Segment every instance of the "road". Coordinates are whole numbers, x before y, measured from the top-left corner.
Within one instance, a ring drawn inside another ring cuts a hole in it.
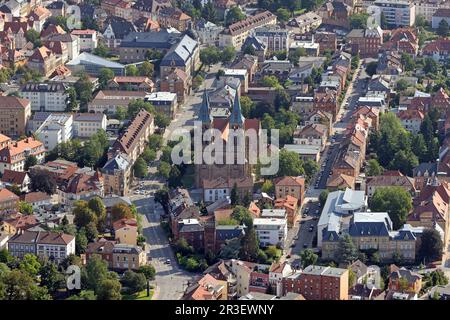
[[[152,259],[151,264],[156,268],[156,275],[154,283],[155,289],[154,300],[177,300],[181,298],[186,288],[195,275],[187,272],[178,267],[175,256],[164,231],[160,225],[160,217],[163,212],[162,208],[154,203],[153,196],[149,195],[139,195],[133,194],[130,198],[137,208],[139,213],[143,215],[143,234],[146,239],[146,249]],[[166,129],[163,136],[165,145],[173,132],[176,129],[182,127],[190,130],[193,126],[194,122],[198,115],[202,99],[203,89],[188,96],[183,106],[181,106],[174,119]],[[143,186],[138,189],[143,190],[157,190],[162,188],[165,182],[156,175],[158,165],[160,161],[156,160],[149,168],[149,177],[141,181]],[[209,70],[204,83],[205,88],[211,88],[214,82],[215,76],[220,66],[214,66]],[[138,180],[134,184],[134,190],[138,187]],[[168,258],[172,262],[169,264],[165,263]],[[160,158],[160,152],[156,157]]]

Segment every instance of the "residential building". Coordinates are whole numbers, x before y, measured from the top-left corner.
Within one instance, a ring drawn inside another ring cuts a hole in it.
[[[314,113],[314,97],[310,96],[295,96],[293,100],[291,106],[292,111],[293,111],[300,115],[306,115],[306,116],[310,115]]]
[[[250,177],[236,178],[232,178],[226,179],[222,177],[219,177],[211,180],[207,179],[203,179],[203,200],[206,202],[213,202],[226,199],[231,196],[231,191],[235,185],[236,186],[239,199],[243,199],[247,195],[251,195],[253,186],[253,179]]]
[[[404,267],[400,268],[395,265],[391,265],[390,268],[389,285],[388,283],[389,290],[392,290],[396,292],[408,293],[412,293],[419,294],[422,287],[422,275],[412,271],[405,268]],[[401,282],[402,280],[406,280],[407,285],[406,289]]]
[[[295,152],[299,157],[302,161],[312,160],[318,163],[320,159],[321,153],[321,147],[319,146],[313,145],[289,144],[285,144],[283,148],[284,149],[290,152]]]
[[[309,124],[304,127],[298,131],[294,133],[294,143],[301,145],[310,145],[319,146],[322,151],[325,147],[329,133],[326,126],[321,124]]]
[[[408,109],[406,110],[400,110],[396,115],[400,120],[402,125],[405,129],[413,134],[415,134],[419,133],[421,126],[423,120],[425,116],[424,115],[421,111],[413,109]]]
[[[81,200],[88,201],[94,197],[103,197],[104,193],[103,178],[99,171],[96,171],[89,168],[84,168],[78,169],[74,172],[70,169],[68,176],[61,177],[63,180],[59,183],[59,187],[57,190],[58,198],[58,202],[67,206],[72,206],[76,201]]]
[[[449,8],[449,3],[444,0],[414,0],[413,2],[415,6],[415,10],[416,16],[422,16],[428,23],[432,23],[432,18],[438,9],[445,8]]]
[[[387,24],[391,26],[400,27],[409,27],[414,25],[415,21],[416,14],[415,10],[416,8],[413,2],[405,0],[375,0],[374,5],[378,7],[383,13],[385,17]]]
[[[326,88],[322,91],[316,91],[314,94],[314,110],[322,111],[329,113],[333,115],[333,122],[336,121],[336,118],[339,111],[339,107],[337,93],[336,91],[331,89]]]
[[[131,22],[117,16],[109,16],[104,23],[104,27],[102,35],[106,46],[114,51],[120,47],[121,42],[129,33],[138,31],[135,25]]]
[[[113,115],[117,112],[117,108],[120,107],[127,109],[130,102],[137,99],[143,99],[147,96],[147,92],[143,91],[130,91],[108,90],[99,90],[93,100],[88,103],[88,112],[100,113],[104,113],[109,115]]]
[[[90,113],[77,113],[73,115],[73,136],[75,137],[88,138],[96,134],[100,130],[106,131],[107,123],[107,118],[105,114],[95,113],[94,114]]]
[[[0,179],[0,185],[4,187],[8,187],[17,186],[21,192],[28,192],[29,190],[29,186],[31,182],[29,175],[26,172],[14,171],[6,169],[3,173],[2,177]]]
[[[0,209],[4,210],[7,209],[17,209],[19,198],[18,196],[9,190],[5,188],[1,188],[3,189],[0,189]]]
[[[36,210],[40,208],[47,208],[53,204],[52,197],[52,196],[44,192],[37,191],[35,192],[30,192],[20,196],[21,201],[28,203]]]
[[[71,31],[71,35],[78,36],[80,40],[80,51],[82,52],[87,51],[89,52],[93,50],[98,47],[98,43],[97,30],[86,29],[84,30],[73,30]]]
[[[168,76],[172,72],[173,68],[178,68],[185,72],[188,77],[190,77],[193,75],[200,63],[200,53],[198,42],[187,35],[181,37],[180,41],[171,47],[167,52],[163,58],[160,63],[160,72],[161,78]]]
[[[21,97],[30,101],[32,111],[64,112],[66,110],[69,96],[68,97],[67,91],[68,87],[63,83],[33,83],[29,82],[22,86],[19,93]]]
[[[185,32],[187,30],[191,27],[192,21],[191,17],[186,14],[178,8],[168,7],[164,7],[159,10],[157,14],[157,21],[162,28],[168,28],[172,27],[176,29],[181,32]]]
[[[137,221],[133,217],[132,219],[124,218],[113,222],[114,238],[118,242],[116,243],[121,243],[131,245],[137,245],[138,227]]]
[[[31,106],[30,101],[12,96],[0,96],[0,134],[14,137],[18,137],[27,133],[26,130],[27,123],[31,116]]]
[[[150,102],[154,107],[157,112],[164,114],[171,119],[174,119],[176,113],[178,109],[178,102],[176,93],[166,92],[155,92],[145,96],[144,100]]]
[[[265,247],[272,245],[281,246],[279,247],[284,248],[287,237],[287,219],[269,218],[257,218],[253,220],[253,225],[257,236],[259,241],[260,246]]]
[[[444,61],[450,54],[450,39],[444,38],[439,38],[424,45],[423,49],[422,50],[422,54],[425,56],[433,58],[436,61]]]
[[[392,33],[390,39],[383,44],[381,49],[389,51],[397,51],[400,53],[407,53],[414,56],[417,55],[419,47],[419,40],[417,34],[415,30],[411,28],[396,28]]]
[[[195,29],[198,35],[200,43],[205,45],[218,46],[219,42],[219,36],[220,32],[222,32],[224,28],[204,19],[200,19],[199,21],[195,23],[194,29]]]
[[[252,16],[250,16],[243,20],[230,25],[224,30],[219,34],[219,46],[222,47],[233,46],[235,49],[240,50],[250,32],[258,27],[262,27],[268,25],[275,25],[277,21],[277,17],[269,11],[265,11]]]
[[[432,16],[431,23],[431,25],[433,29],[437,29],[439,27],[439,23],[443,20],[445,20],[449,25],[450,23],[450,8],[438,8]]]
[[[228,300],[228,296],[227,294],[228,290],[227,285],[227,281],[215,279],[214,277],[209,274],[205,274],[202,278],[186,289],[186,291],[182,299],[183,300]]]
[[[58,66],[62,64],[61,60],[57,59],[56,55],[48,48],[44,46],[40,46],[42,47],[37,48],[34,52],[30,57],[27,64],[30,69],[37,72],[45,77],[49,77],[54,71]]]
[[[300,177],[287,176],[278,178],[274,179],[275,190],[275,194],[277,199],[281,198],[285,198],[289,196],[296,198],[300,207],[301,207],[304,201],[305,197],[305,177]]]
[[[277,209],[284,209],[286,212],[287,219],[288,223],[288,227],[291,227],[295,225],[299,218],[298,211],[298,199],[289,195],[285,196],[287,197],[281,198],[277,198],[275,201],[274,208]]]
[[[108,152],[108,159],[112,158],[117,152],[124,152],[132,165],[143,152],[149,137],[154,131],[154,119],[152,115],[146,111],[142,109],[137,114],[128,127],[123,133],[113,144],[111,148]]]
[[[404,188],[408,192],[414,197],[417,191],[415,187],[414,179],[404,175],[398,171],[387,171],[381,175],[368,177],[366,183],[366,192],[368,197],[370,198],[374,195],[375,191],[379,188],[395,186]]]
[[[17,141],[10,144],[6,147],[0,150],[0,173],[3,174],[6,169],[17,171],[24,171],[24,167],[26,159],[28,156],[32,155],[36,157],[38,163],[42,163],[44,161],[45,155],[46,150],[42,142],[39,141],[32,137]]]
[[[103,261],[105,261],[108,265],[108,269],[112,269],[113,267],[113,250],[115,243],[115,241],[110,241],[103,238],[102,238],[97,241],[88,243],[88,245],[85,253],[86,255],[86,262],[90,262],[89,261],[93,255],[99,255]]]
[[[314,12],[310,11],[295,17],[287,23],[287,28],[291,29],[294,34],[302,34],[310,32],[318,28],[322,23],[322,18]]]
[[[132,165],[128,157],[125,153],[118,153],[106,162],[102,169],[102,173],[104,178],[104,186],[105,194],[113,194],[122,196],[128,194],[131,180]]]
[[[113,256],[112,270],[131,270],[136,271],[142,266],[147,265],[147,257],[145,251],[140,247],[135,245],[123,244],[115,244],[112,252]]]
[[[354,55],[358,54],[362,57],[377,57],[379,48],[383,42],[383,32],[379,26],[375,28],[371,29],[370,28],[364,29],[353,29],[346,37],[347,41],[352,49],[352,54]]]
[[[0,230],[4,233],[11,235],[14,235],[20,232],[31,228],[39,224],[39,223],[34,215],[27,215],[19,214],[14,217],[9,218],[4,220],[0,223]]]
[[[337,36],[335,33],[329,32],[316,32],[314,36],[314,41],[319,44],[319,52],[322,56],[326,51],[332,52],[335,52],[337,48]]]
[[[75,254],[75,237],[71,235],[61,233],[49,232],[23,231],[12,237],[8,242],[8,250],[12,256],[22,259],[27,254],[33,254],[41,257],[45,257],[59,264],[61,262],[67,257]]]
[[[41,6],[38,6],[34,8],[34,9],[28,16],[28,24],[35,30],[40,33],[43,29],[44,24],[51,15],[51,13],[48,9]]]
[[[342,28],[349,29],[349,18],[353,13],[353,7],[341,1],[332,1],[324,3],[318,10],[317,13],[322,19],[322,23],[325,24]]]
[[[190,93],[191,85],[192,83],[191,76],[187,74],[182,70],[177,68],[172,68],[168,75],[161,79],[160,86],[160,91],[167,92],[176,94],[178,104],[179,103],[184,103],[185,99]]]
[[[74,136],[72,128],[73,124],[73,116],[70,114],[50,114],[47,118],[42,124],[35,132],[35,136],[39,141],[43,142],[44,146],[47,151],[51,151],[58,145],[61,143],[66,143],[70,141]]]
[[[264,43],[267,48],[269,52],[280,51],[288,51],[290,47],[290,33],[288,29],[283,29],[276,25],[270,25],[266,26],[257,28],[253,31],[254,35],[258,38]]]
[[[152,80],[147,77],[141,76],[116,76],[108,82],[107,86],[109,90],[129,90],[138,91],[153,92],[155,89],[155,85]]]
[[[302,271],[297,272],[290,276],[284,279],[283,284],[285,293],[293,292],[303,295],[306,300],[348,300],[348,282],[349,271],[345,269],[314,265],[310,265]]]

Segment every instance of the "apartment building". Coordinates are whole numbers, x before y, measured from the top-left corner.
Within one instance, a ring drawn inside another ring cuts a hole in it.
[[[292,275],[285,278],[283,282],[284,293],[294,292],[303,295],[306,300],[348,300],[348,279],[349,271],[345,269],[314,265],[310,265],[302,271],[297,272]]]
[[[67,256],[75,254],[75,237],[71,235],[61,233],[34,231],[23,231],[13,236],[8,242],[8,250],[12,256],[21,259],[27,254],[32,254],[41,257],[45,257],[58,263],[62,262]]]
[[[44,46],[36,49],[33,53],[28,60],[27,66],[32,70],[39,73],[44,77],[49,77],[59,65],[63,64],[60,58],[59,60],[56,55],[48,48]]]
[[[192,21],[191,17],[186,14],[181,10],[177,8],[170,7],[166,7],[160,9],[157,14],[157,21],[161,27],[165,28],[169,28],[171,27],[176,29],[181,32],[185,32],[187,30],[191,27]]]
[[[302,34],[307,33],[319,27],[322,23],[322,18],[314,12],[310,11],[312,12],[307,12],[298,16],[295,17],[287,23],[287,28],[291,29],[295,34]]]
[[[432,22],[432,18],[436,11],[441,8],[445,8],[450,9],[450,4],[448,1],[442,0],[414,0],[413,2],[415,6],[416,16],[423,16],[428,23]]]
[[[254,35],[263,42],[269,51],[269,52],[280,51],[288,51],[290,47],[290,31],[286,29],[283,29],[276,25],[263,26],[265,27],[256,28],[254,31]]]
[[[369,29],[353,29],[346,37],[349,44],[352,50],[352,54],[354,55],[358,54],[362,57],[377,57],[379,48],[383,42],[383,32],[379,26],[377,28]]]
[[[88,29],[84,30],[73,30],[70,34],[79,37],[80,41],[80,50],[81,52],[86,51],[90,52],[91,51],[98,47],[98,42],[97,31]]]
[[[253,16],[250,16],[243,20],[230,25],[229,27],[222,31],[219,35],[219,46],[222,47],[233,46],[236,50],[240,50],[243,44],[251,31],[259,27],[270,25],[275,25],[277,21],[277,17],[269,11],[264,11],[266,12],[259,13]]]
[[[112,253],[113,259],[112,268],[115,270],[138,270],[141,266],[146,265],[147,259],[145,251],[140,247],[135,245],[123,244],[115,244]]]
[[[68,142],[72,139],[73,135],[72,127],[73,121],[73,116],[69,114],[50,114],[40,127],[36,130],[35,135],[38,140],[43,142],[45,149],[49,151],[53,150],[57,145],[64,142]]]
[[[90,137],[95,134],[100,130],[106,131],[107,123],[107,118],[105,114],[99,113],[77,113],[73,115],[73,135],[76,137],[86,138]]]
[[[178,106],[177,94],[169,92],[155,92],[147,95],[144,100],[151,103],[154,107],[156,112],[164,114],[170,118],[170,119],[174,119]]]
[[[120,152],[108,160],[101,170],[103,175],[104,181],[104,188],[105,194],[113,194],[123,196],[127,195],[129,192],[130,180],[131,182],[132,164],[127,155]]]
[[[26,134],[26,128],[28,121],[31,116],[31,106],[30,101],[12,96],[0,96],[0,132],[1,134],[13,137],[18,137]]]
[[[373,5],[377,6],[382,11],[386,19],[387,24],[391,26],[400,27],[409,27],[414,25],[415,21],[416,12],[416,8],[413,2],[406,0],[376,0]]]
[[[182,70],[189,78],[193,75],[200,63],[200,51],[198,42],[187,35],[183,35],[180,41],[170,48],[167,52],[163,58],[160,63],[160,74],[161,78],[168,76],[172,73],[175,68]]]
[[[287,219],[271,218],[256,218],[253,222],[254,228],[260,244],[263,247],[274,245],[275,246],[279,246],[282,248],[284,248],[287,237]]]
[[[27,83],[22,86],[19,92],[21,97],[29,100],[31,104],[31,111],[65,112],[67,104],[68,96],[67,91],[68,87],[63,83]]]
[[[19,198],[16,194],[5,188],[1,188],[3,189],[0,189],[0,209],[4,210],[7,209],[17,209]]]
[[[42,163],[44,161],[45,155],[46,150],[43,143],[39,141],[32,137],[29,137],[19,141],[13,142],[4,148],[0,150],[0,173],[3,174],[5,169],[16,171],[24,171],[24,167],[26,159],[28,156],[32,155],[36,157],[38,163]]]
[[[277,178],[274,180],[275,188],[275,192],[276,198],[284,198],[288,196],[291,196],[298,199],[298,204],[301,206],[305,198],[305,178],[300,176],[298,177],[288,176]]]

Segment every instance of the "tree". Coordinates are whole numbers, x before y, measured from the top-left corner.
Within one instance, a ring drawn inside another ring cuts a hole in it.
[[[93,290],[97,295],[102,281],[108,278],[108,269],[107,262],[103,260],[99,255],[95,254],[91,256],[82,272],[82,284],[88,289]]]
[[[377,62],[371,62],[366,64],[366,72],[371,78],[375,73],[376,75],[376,71],[378,64]]]
[[[217,19],[217,13],[215,8],[211,1],[212,0],[208,0],[208,2],[203,6],[202,15],[203,18],[208,21],[215,23]]]
[[[136,161],[133,168],[135,177],[142,178],[146,177],[148,173],[148,169],[147,164],[143,158],[141,157],[139,157]]]
[[[169,175],[168,182],[169,187],[174,188],[175,188],[181,185],[181,178],[180,180],[181,173],[177,166],[172,164]]]
[[[166,115],[162,113],[156,113],[155,118],[155,123],[158,128],[164,129],[170,125],[171,119]]]
[[[158,169],[158,174],[163,177],[167,179],[170,176],[171,168],[170,164],[164,161],[161,161],[159,166]]]
[[[97,240],[98,234],[97,226],[96,226],[95,222],[91,222],[88,224],[80,230],[80,232],[84,232],[89,243],[90,242],[94,242]]]
[[[418,256],[421,261],[425,260],[429,262],[440,260],[442,256],[443,250],[443,244],[442,240],[438,231],[434,229],[425,229],[422,234],[421,240],[418,252]]]
[[[264,192],[269,194],[273,194],[275,192],[275,188],[273,182],[270,180],[265,180],[261,188],[262,192]]]
[[[325,203],[328,197],[329,192],[326,188],[326,190],[322,191],[319,196],[319,201],[322,207]]]
[[[142,265],[138,270],[138,272],[143,274],[147,280],[148,281],[154,280],[156,272],[154,267],[151,265]]]
[[[74,87],[69,87],[68,89],[67,87],[66,93],[68,96],[66,103],[66,107],[65,111],[68,112],[74,112],[78,107],[77,99],[77,95],[76,91]]]
[[[349,288],[351,288],[355,285],[356,281],[356,275],[354,271],[349,267],[348,270],[348,284]]]
[[[19,212],[26,215],[32,215],[33,213],[33,208],[31,204],[23,201],[19,201],[19,206],[18,204],[19,209]]]
[[[304,175],[304,170],[302,161],[296,153],[282,149],[279,153],[279,172],[275,175],[279,177],[282,176],[297,176]]]
[[[203,83],[204,81],[204,77],[202,75],[198,74],[193,78],[193,82],[192,85],[194,90],[198,89]]]
[[[246,17],[245,15],[240,8],[241,7],[235,6],[228,10],[228,11],[225,17],[225,26],[227,27],[230,25],[245,19]]]
[[[239,196],[237,186],[237,184],[235,183],[230,193],[230,197],[231,205],[237,205],[239,201]]]
[[[371,200],[369,204],[371,211],[376,212],[388,212],[393,224],[394,229],[399,229],[406,221],[407,217],[409,213],[412,209],[412,201],[411,196],[404,188],[396,186],[390,187],[381,187],[376,189]]]
[[[254,261],[257,259],[259,250],[259,244],[257,236],[255,231],[253,227],[247,229],[245,234],[244,237],[242,237],[241,241],[241,245],[239,255],[240,259],[247,261]]]
[[[225,245],[223,245],[219,253],[219,257],[223,259],[238,259],[241,246],[241,243],[239,238],[234,238],[225,241]]]
[[[105,222],[106,216],[106,208],[102,200],[97,196],[92,198],[88,201],[88,206],[95,214],[97,218],[97,221],[99,225]]]
[[[86,226],[91,222],[95,224],[97,223],[97,218],[95,214],[89,207],[87,202],[82,200],[78,200],[75,204],[74,208],[72,212],[74,216],[74,223],[79,229]]]
[[[0,263],[2,263],[7,264],[11,262],[14,258],[9,252],[6,248],[1,250],[0,251]]]
[[[269,76],[264,76],[261,81],[261,85],[267,87],[277,88],[281,88],[282,87],[279,82],[278,78],[275,76],[271,75]]]
[[[221,59],[221,61],[225,64],[229,63],[233,61],[236,55],[236,51],[234,47],[232,46],[226,46],[222,51],[220,55]]]
[[[318,163],[317,162],[310,159],[308,159],[303,163],[303,167],[305,172],[306,177],[308,181],[309,182],[320,169],[320,167]]]
[[[221,54],[217,47],[213,46],[210,46],[200,51],[200,60],[203,64],[207,65],[211,65],[215,64],[219,62],[221,58]]]
[[[65,276],[60,272],[59,272],[56,264],[52,262],[48,262],[40,269],[40,284],[48,289],[50,293],[56,293],[60,289],[64,288],[65,284]]]
[[[344,235],[340,237],[336,254],[338,262],[341,263],[350,264],[354,262],[354,261],[358,259],[358,251],[350,235],[346,233]]]
[[[85,229],[81,229],[76,235],[75,241],[75,245],[76,253],[79,254],[84,254],[86,251],[88,244],[88,238],[87,240]]]
[[[438,65],[436,61],[432,58],[427,57],[427,58],[424,59],[424,65],[423,70],[425,73],[436,74],[438,71]]]
[[[78,295],[74,295],[70,296],[67,300],[96,300],[97,298],[97,297],[94,292],[95,291],[89,290],[82,290]]]
[[[80,109],[85,110],[87,110],[87,106],[88,102],[92,100],[92,94],[94,87],[94,86],[88,75],[84,72],[77,81],[74,86],[75,90],[77,94],[77,97],[80,102]]]
[[[36,156],[32,155],[29,155],[26,159],[25,161],[24,168],[25,171],[28,171],[30,167],[32,167],[37,164],[37,160]]]
[[[148,164],[156,159],[156,153],[155,151],[151,149],[147,146],[144,150],[143,155],[142,153],[142,157]]]
[[[413,60],[412,56],[407,53],[403,52],[401,58],[402,63],[405,68],[405,71],[412,71],[416,68],[416,64],[414,58]]]
[[[442,19],[439,23],[437,30],[437,34],[441,36],[442,37],[447,37],[449,34],[449,26],[448,22],[444,19]]]
[[[34,48],[40,47],[42,45],[42,41],[41,41],[39,32],[33,29],[30,29],[26,31],[25,36],[26,40],[29,42],[33,43]]]
[[[283,8],[279,8],[278,10],[277,8],[276,15],[277,17],[280,22],[287,22],[289,19],[291,15],[291,14],[287,9]]]
[[[143,63],[139,65],[138,70],[138,72],[140,76],[144,76],[150,78],[152,78],[154,71],[154,65],[148,61],[144,61]]]
[[[105,88],[107,87],[108,82],[114,78],[114,73],[111,69],[107,68],[101,68],[99,72],[99,81],[100,87],[104,89]]]
[[[148,145],[151,149],[156,150],[160,149],[163,143],[163,137],[160,135],[154,134],[149,137]]]
[[[414,168],[418,166],[419,162],[417,157],[412,151],[408,150],[406,152],[403,150],[401,150],[396,153],[395,153],[394,157],[390,163],[389,166],[391,170],[398,170],[402,172],[402,173],[406,175],[411,176]]]
[[[139,292],[140,292],[145,289],[147,282],[145,275],[141,273],[137,273],[129,270],[127,271],[126,271],[122,279],[122,282],[123,286],[127,288],[129,293],[133,294]]]
[[[376,159],[371,159],[368,161],[367,168],[367,176],[377,176],[382,174],[383,173],[383,169]]]
[[[141,99],[136,99],[129,103],[127,113],[127,115],[129,119],[133,119],[138,113],[140,111],[143,109],[150,113],[154,114],[155,112],[154,108],[152,104]]]
[[[97,46],[93,51],[93,54],[101,57],[105,58],[109,57],[111,53],[109,48],[106,46],[101,42],[99,42]]]
[[[97,292],[97,300],[121,300],[122,298],[120,291],[121,292],[122,287],[120,283],[117,279],[105,279],[100,282]]]
[[[300,253],[300,257],[301,263],[303,269],[307,267],[308,266],[313,265],[317,262],[318,258],[318,254],[317,256],[311,249],[305,249]]]
[[[306,49],[304,48],[296,48],[295,50],[289,53],[288,58],[290,62],[297,66],[299,65],[299,59],[302,57],[307,55]]]
[[[401,79],[397,81],[396,86],[396,90],[400,92],[404,91],[409,87],[409,83],[404,79]]]
[[[367,13],[361,13],[359,14],[355,14],[351,15],[349,19],[350,27],[353,29],[366,29],[367,25],[367,20],[369,16]]]
[[[154,197],[154,201],[160,203],[163,208],[167,211],[168,206],[169,202],[169,198],[168,191],[167,189],[160,189],[156,191]]]
[[[233,219],[242,225],[243,224],[249,228],[253,228],[253,218],[250,212],[246,207],[240,206],[236,206],[233,210],[231,217]]]
[[[17,269],[12,269],[11,271],[0,275],[0,288],[3,287],[4,300],[50,300],[51,298],[47,291],[46,287],[38,287],[35,282],[35,281],[27,272]],[[0,290],[0,295],[2,294]]]
[[[118,203],[113,206],[111,210],[111,218],[113,222],[114,222],[121,219],[126,218],[126,219],[133,218],[133,214],[130,208],[127,204],[123,203]]]
[[[41,268],[41,265],[36,255],[32,254],[25,254],[19,264],[19,269],[25,272],[30,275],[30,276],[35,277],[37,276]]]
[[[34,191],[39,191],[44,192],[50,195],[56,193],[56,182],[53,177],[54,176],[49,175],[45,170],[33,170],[30,174],[31,185],[31,189]]]
[[[127,67],[126,65],[125,72],[127,76],[138,76],[139,74],[139,69],[134,65],[128,65]]]

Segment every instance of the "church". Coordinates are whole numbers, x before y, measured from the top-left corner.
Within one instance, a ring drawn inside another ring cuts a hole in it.
[[[202,131],[205,135],[209,129],[216,129],[220,131],[220,141],[219,145],[223,143],[223,164],[217,163],[210,164],[204,163],[195,165],[195,182],[197,187],[203,189],[205,202],[211,202],[223,199],[230,195],[231,189],[236,185],[241,200],[247,193],[251,197],[253,186],[253,177],[252,173],[254,165],[249,161],[250,151],[253,153],[249,148],[250,138],[243,133],[253,129],[256,134],[256,146],[259,140],[260,131],[260,121],[257,119],[246,119],[242,114],[239,96],[235,95],[228,117],[221,117],[214,118],[211,113],[211,109],[207,92],[205,89],[203,96],[199,117],[202,127]],[[231,158],[229,150],[227,152],[227,144],[233,143],[236,147],[238,139],[243,139],[242,148],[237,147],[233,148],[233,163],[226,162],[226,158]],[[213,138],[211,142],[203,142],[203,150],[216,141]],[[242,155],[244,161],[237,161],[238,158],[242,159]]]

